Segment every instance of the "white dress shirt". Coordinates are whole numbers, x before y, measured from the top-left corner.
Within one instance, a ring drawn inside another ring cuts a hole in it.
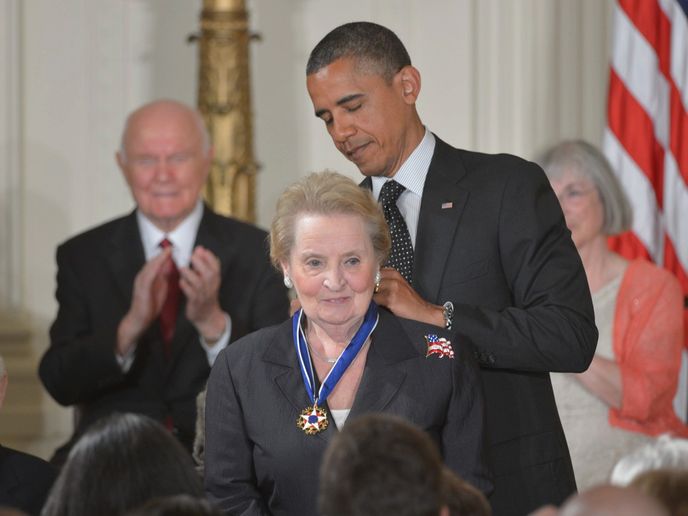
[[[383,184],[392,178],[406,188],[397,199],[397,206],[407,225],[412,243],[415,250],[415,245],[423,188],[435,147],[435,136],[426,128],[423,139],[391,178],[380,176],[371,177],[373,197],[378,200]]]
[[[146,261],[150,260],[158,255],[162,250],[159,243],[166,238],[172,243],[172,257],[178,268],[188,267],[194,247],[196,237],[203,213],[203,202],[199,199],[192,212],[170,233],[165,233],[155,226],[140,210],[136,211],[137,222]],[[231,332],[231,319],[228,314],[224,313],[226,323],[224,332],[216,343],[209,347],[203,336],[199,336],[200,343],[207,355],[209,365],[212,366],[219,353],[228,345]],[[133,363],[137,346],[133,346],[131,351],[123,357],[116,355],[124,373],[128,371]]]

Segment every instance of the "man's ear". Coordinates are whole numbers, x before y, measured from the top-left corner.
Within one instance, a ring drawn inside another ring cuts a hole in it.
[[[407,104],[415,104],[420,92],[421,82],[420,72],[416,68],[411,65],[404,66],[396,75],[394,79],[398,84],[401,91],[402,97]]]

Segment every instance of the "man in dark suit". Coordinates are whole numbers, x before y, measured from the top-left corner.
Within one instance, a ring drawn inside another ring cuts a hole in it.
[[[75,236],[57,249],[57,287],[58,313],[50,331],[51,343],[40,364],[39,374],[47,390],[61,404],[78,406],[76,430],[70,442],[59,450],[53,461],[60,463],[77,437],[96,420],[111,412],[137,412],[165,423],[190,450],[195,428],[195,397],[203,388],[211,366],[218,353],[232,341],[254,330],[284,320],[288,315],[288,297],[277,272],[269,264],[264,232],[252,226],[217,214],[201,203],[200,196],[209,168],[213,152],[200,114],[175,101],[157,101],[140,108],[127,118],[117,161],[136,201],[136,211]]]
[[[4,507],[19,509],[31,515],[39,514],[57,474],[56,469],[48,463],[41,459],[25,453],[4,447],[0,445],[0,510]],[[0,408],[4,401],[8,380],[8,376],[2,355],[0,357]]]
[[[557,201],[543,172],[535,165],[510,155],[488,155],[456,149],[441,141],[423,126],[415,107],[421,84],[420,73],[412,65],[406,49],[393,32],[376,24],[361,22],[339,26],[322,39],[311,53],[307,67],[307,85],[316,115],[323,120],[336,147],[366,175],[364,183],[382,203],[393,236],[392,267],[385,269],[376,301],[397,315],[452,329],[458,342],[471,342],[481,366],[486,405],[488,451],[496,487],[490,499],[495,515],[522,515],[546,503],[560,503],[576,488],[570,458],[557,413],[548,371],[585,371],[594,353],[597,335],[587,280]]]

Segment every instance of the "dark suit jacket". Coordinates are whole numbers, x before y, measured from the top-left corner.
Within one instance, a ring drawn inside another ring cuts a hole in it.
[[[490,461],[495,477],[495,490],[490,499],[495,515],[523,515],[546,503],[561,503],[576,487],[567,446],[556,409],[548,371],[585,371],[594,355],[597,337],[591,300],[585,274],[556,198],[540,167],[511,155],[489,155],[455,149],[438,138],[423,191],[414,254],[414,287],[425,300],[439,305],[450,299],[455,305],[454,327],[457,342],[470,341],[476,349],[484,386]]]
[[[171,415],[179,439],[190,449],[194,436],[196,395],[203,389],[210,369],[196,329],[184,315],[185,303],[181,303],[170,359],[165,359],[158,324],[153,324],[138,343],[135,360],[129,372],[124,374],[116,361],[114,352],[117,328],[130,306],[134,278],[145,262],[144,254],[135,215],[131,213],[74,237],[57,248],[57,300],[60,308],[50,331],[51,343],[40,364],[39,373],[46,388],[60,404],[79,406],[79,418],[74,436],[67,447],[96,419],[115,411],[142,413],[160,421]],[[271,267],[267,255],[265,232],[247,224],[221,216],[205,208],[195,242],[211,250],[221,261],[220,305],[232,318],[231,341],[259,328],[284,320],[288,315],[288,299],[279,274]]]
[[[39,514],[57,474],[57,470],[48,463],[37,457],[14,450],[0,446],[0,507],[9,507],[21,510],[31,515]]]
[[[282,324],[250,335],[223,351],[214,365],[208,384],[206,409],[205,486],[211,500],[230,514],[316,515],[319,464],[327,445],[337,431],[334,421],[321,433],[309,436],[295,425],[301,411],[311,404],[304,386],[292,338],[291,321]],[[478,369],[467,346],[454,344],[455,359],[426,357],[427,344],[423,336],[432,333],[447,337],[447,333],[436,327],[398,318],[381,308],[379,322],[373,334],[362,379],[347,421],[366,413],[383,412],[401,416],[425,429],[438,444],[448,465],[483,490],[490,491],[491,483],[483,461],[483,409]]]

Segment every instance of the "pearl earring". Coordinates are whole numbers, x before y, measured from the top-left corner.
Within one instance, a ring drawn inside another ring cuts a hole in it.
[[[293,283],[291,279],[288,275],[285,275],[283,281],[285,287],[289,289],[293,288]]]
[[[380,271],[378,270],[376,273],[375,280],[375,284],[374,293],[378,293],[380,291],[381,275]]]

